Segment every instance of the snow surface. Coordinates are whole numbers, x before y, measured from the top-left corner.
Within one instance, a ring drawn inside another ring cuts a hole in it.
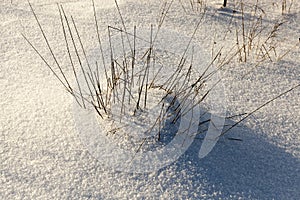
[[[293,91],[263,108],[219,140],[213,151],[204,158],[199,161],[198,152],[202,142],[201,138],[195,140],[186,153],[175,162],[157,172],[140,174],[120,172],[106,168],[102,162],[94,158],[79,138],[74,117],[73,100],[22,37],[21,33],[25,34],[49,61],[54,63],[26,1],[15,0],[0,2],[1,27],[0,32],[0,56],[1,60],[0,75],[0,100],[1,108],[0,123],[1,143],[0,150],[1,158],[0,199],[7,199],[300,199],[300,107],[299,88]],[[291,48],[290,53],[278,62],[263,62],[257,67],[254,59],[242,64],[235,61],[225,67],[222,72],[227,98],[228,116],[251,111],[278,94],[299,83],[300,77],[299,45],[294,47],[299,41],[300,4],[295,1],[289,14],[282,16],[280,3],[270,0],[265,0],[259,4],[264,10],[263,24],[268,31],[278,21],[285,21],[276,37],[277,54],[281,55]],[[218,51],[218,47],[223,47],[223,53],[228,52],[235,42],[234,25],[228,25],[233,18],[241,21],[241,12],[239,8],[234,9],[238,11],[235,15],[229,10],[216,11],[221,7],[221,2],[211,1],[207,3],[207,13],[196,37],[209,54],[214,43],[214,52]],[[65,48],[56,2],[48,0],[32,0],[31,2],[37,14],[53,48],[67,75],[71,76],[72,72],[68,64],[67,54],[60,49]],[[165,1],[124,1],[119,4],[127,27],[140,26],[146,27],[155,24]],[[93,11],[91,1],[81,0],[56,1],[63,5],[67,13],[74,16],[87,51],[95,49],[96,43],[96,35],[94,30]],[[163,27],[185,35],[191,35],[201,15],[198,11],[190,9],[188,2],[182,7],[176,0]],[[95,1],[102,36],[106,34],[107,25],[122,27],[112,0]],[[251,13],[248,9],[253,5],[245,3],[246,20],[250,20]],[[239,119],[227,119],[226,124],[232,124]],[[228,7],[235,7],[230,1]],[[233,140],[231,138],[241,139],[243,141]]]

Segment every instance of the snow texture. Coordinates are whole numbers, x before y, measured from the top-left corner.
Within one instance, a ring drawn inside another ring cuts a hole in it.
[[[296,89],[260,110],[222,137],[211,152],[204,159],[199,159],[198,154],[204,135],[199,134],[185,153],[176,161],[156,172],[148,173],[126,173],[107,168],[104,163],[92,156],[80,138],[76,125],[74,114],[74,100],[65,90],[21,35],[25,35],[53,66],[55,64],[48,50],[32,13],[26,0],[0,1],[0,61],[0,106],[1,110],[0,121],[0,199],[300,199],[300,89]],[[248,63],[239,63],[236,58],[222,69],[222,79],[225,87],[228,117],[251,111],[270,99],[300,82],[299,38],[300,4],[295,0],[289,13],[281,15],[281,3],[270,0],[264,0],[258,5],[264,10],[263,21],[264,31],[271,30],[276,22],[284,21],[272,44],[277,46],[275,54],[270,55],[272,60],[261,62],[257,65],[254,54],[250,55]],[[229,1],[228,9],[220,9],[221,1],[206,1],[207,10],[200,27],[195,37],[203,48],[207,50],[207,55],[216,54],[219,48],[223,47],[223,55],[230,51],[232,47],[236,43],[235,28],[241,21],[242,12],[238,3],[235,5]],[[65,48],[56,2],[48,0],[30,0],[33,6],[57,57],[68,77],[72,77],[72,71],[69,65]],[[130,1],[122,0],[119,5],[126,25],[131,28],[135,25],[145,27],[156,24],[166,1]],[[73,15],[87,51],[96,49],[96,38],[91,1],[81,0],[57,0],[65,9],[66,13]],[[189,36],[193,33],[195,26],[202,16],[201,6],[192,8],[189,3],[175,0],[164,23],[164,28]],[[101,36],[105,36],[108,25],[122,27],[119,16],[112,0],[99,1],[95,0]],[[245,3],[245,22],[251,21],[253,3]],[[289,50],[288,54],[276,63],[275,55],[282,55]],[[234,124],[238,118],[228,118],[225,124]],[[204,123],[198,127],[199,133],[208,128]],[[264,32],[261,37],[266,37],[268,32]]]

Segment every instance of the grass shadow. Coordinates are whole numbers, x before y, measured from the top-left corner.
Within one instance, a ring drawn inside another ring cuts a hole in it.
[[[224,198],[239,196],[246,198],[265,199],[300,199],[300,193],[299,187],[300,183],[300,160],[287,152],[283,149],[271,143],[266,139],[247,126],[242,125],[233,129],[222,139],[220,139],[210,154],[206,157],[200,160],[198,158],[198,152],[202,142],[201,139],[195,140],[185,155],[180,158],[176,165],[180,168],[181,163],[188,161],[192,162],[194,173],[202,174],[208,182],[212,189],[207,193],[219,191],[219,197]],[[195,183],[199,182],[196,175],[192,181]],[[229,138],[237,138],[243,141],[228,139]],[[226,124],[230,123],[233,124],[233,121],[227,121]]]

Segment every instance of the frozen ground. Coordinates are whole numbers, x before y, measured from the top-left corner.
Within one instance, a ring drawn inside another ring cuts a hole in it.
[[[7,199],[300,199],[300,100],[300,91],[297,89],[265,107],[240,125],[219,141],[212,152],[200,161],[197,156],[201,140],[195,140],[188,151],[177,161],[155,173],[145,174],[131,174],[105,169],[100,161],[93,158],[81,142],[76,131],[73,113],[73,100],[46,67],[22,37],[21,33],[25,34],[48,59],[50,56],[29,7],[24,0],[0,1],[0,61],[0,102],[1,106],[0,125],[1,142],[0,151],[1,156],[0,165],[1,176],[0,181],[0,199]],[[292,48],[299,41],[300,3],[295,1],[290,14],[282,17],[280,4],[272,6],[273,0],[265,0],[262,5],[266,13],[264,18],[266,26],[271,27],[276,21],[282,19],[286,21],[277,37],[279,55],[291,48],[291,52],[278,63],[263,63],[253,70],[253,62],[231,66],[224,69],[223,74],[227,97],[228,113],[232,115],[250,111],[281,92],[300,82],[299,46]],[[230,21],[232,12],[215,12],[222,5],[210,0],[207,16],[197,36],[203,46],[210,51],[213,37],[218,45],[228,48],[233,41],[231,34],[223,41],[222,33],[227,31],[226,23]],[[31,0],[32,4],[52,44],[60,62],[66,64],[66,55],[58,53],[64,45],[61,34],[59,17],[56,4],[49,0]],[[95,39],[92,7],[90,1],[83,0],[59,1],[67,12],[73,14],[88,49],[95,49]],[[134,25],[147,26],[156,21],[162,3],[141,1],[136,2],[124,0],[120,7],[129,28]],[[171,9],[172,13],[166,20],[165,26],[180,33],[190,35],[200,15],[191,11],[187,14],[178,6]],[[97,11],[101,22],[100,29],[104,32],[107,24],[121,26],[115,8],[108,6],[111,0],[102,5],[96,1]],[[238,138],[243,141],[228,140],[228,137]],[[70,68],[65,67],[66,73],[71,74]],[[243,78],[246,73],[253,71]]]

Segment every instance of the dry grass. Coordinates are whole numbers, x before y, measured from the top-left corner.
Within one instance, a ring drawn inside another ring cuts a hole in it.
[[[119,120],[128,120],[128,116],[137,118],[149,111],[148,107],[151,102],[150,98],[154,90],[161,90],[163,94],[159,101],[160,108],[155,120],[147,132],[153,131],[157,126],[157,141],[161,138],[161,130],[164,121],[170,117],[170,110],[172,110],[172,122],[176,123],[181,117],[203,102],[218,82],[212,88],[204,89],[207,81],[225,66],[236,58],[241,62],[247,62],[254,59],[258,63],[265,61],[274,61],[282,59],[286,54],[278,55],[275,39],[277,33],[284,22],[276,22],[271,29],[266,29],[263,24],[264,10],[259,7],[257,2],[251,11],[251,19],[246,19],[244,2],[240,2],[241,18],[236,18],[233,22],[235,32],[236,44],[221,58],[222,47],[216,54],[212,51],[213,59],[203,72],[197,74],[193,62],[194,53],[187,55],[196,32],[200,28],[201,18],[194,29],[189,41],[186,45],[186,50],[178,57],[171,57],[170,60],[179,60],[171,72],[162,81],[160,74],[165,64],[158,65],[160,58],[155,46],[167,15],[172,5],[173,1],[163,3],[161,15],[156,26],[150,25],[148,38],[141,38],[136,35],[138,30],[136,26],[129,28],[125,24],[121,10],[116,0],[116,8],[121,21],[121,27],[107,26],[108,37],[106,41],[100,37],[95,3],[92,1],[94,17],[95,32],[100,53],[100,59],[94,63],[90,62],[75,21],[72,16],[68,16],[63,7],[58,5],[58,9],[65,47],[73,74],[73,78],[76,80],[75,87],[71,84],[56,57],[41,24],[30,3],[29,4],[51,56],[56,65],[50,65],[43,55],[38,51],[24,34],[25,39],[53,73],[63,86],[75,99],[79,106],[83,108],[92,107],[101,119],[109,119],[116,120],[116,112]],[[254,113],[280,97],[300,86],[299,84],[275,97],[248,114],[222,133],[226,133]],[[191,8],[197,10],[205,9],[204,1],[190,2]],[[114,47],[116,40],[121,48],[122,54],[116,52]],[[109,44],[109,57],[105,56],[104,43]],[[137,43],[141,41],[146,42],[143,48],[137,48]],[[183,106],[191,101],[195,103],[188,108]],[[218,65],[216,70],[210,70],[214,63]],[[146,139],[143,138],[137,151],[141,148]],[[118,128],[114,127],[109,132],[116,133]],[[186,4],[180,3],[184,9]],[[180,98],[180,104],[176,103]],[[166,101],[169,97],[172,100]],[[75,55],[70,52],[75,51]],[[286,2],[284,8],[286,9]]]
[[[158,21],[158,25],[150,25],[148,38],[141,38],[137,36],[138,28],[135,26],[129,29],[125,24],[122,13],[117,1],[115,1],[117,13],[121,22],[121,27],[107,26],[108,39],[100,38],[95,2],[92,1],[94,17],[95,32],[100,53],[100,59],[94,62],[90,60],[74,17],[67,14],[62,6],[58,5],[62,33],[65,46],[61,51],[65,51],[68,56],[69,65],[72,69],[72,73],[73,77],[67,77],[56,57],[53,51],[48,38],[31,4],[29,5],[37,23],[49,51],[56,65],[50,65],[39,51],[27,37],[23,35],[25,39],[45,63],[47,66],[66,89],[75,99],[78,105],[84,109],[93,108],[101,120],[113,120],[126,121],[130,117],[140,120],[140,117],[148,118],[147,112],[152,112],[148,105],[152,103],[155,91],[160,91],[162,94],[158,102],[160,106],[155,121],[146,132],[150,132],[157,129],[157,141],[161,138],[161,130],[165,121],[172,116],[172,123],[176,123],[182,116],[191,111],[202,102],[213,88],[203,89],[206,83],[212,74],[207,74],[209,70],[213,65],[215,58],[206,69],[206,70],[197,76],[198,70],[193,64],[193,54],[188,53],[192,47],[192,42],[198,29],[200,28],[201,20],[200,18],[182,55],[176,55],[169,52],[165,55],[160,55],[156,48],[156,43],[159,39],[159,34],[163,26],[165,20],[173,1],[163,4],[163,11]],[[166,75],[162,79],[162,72],[172,63],[160,63],[162,58],[167,55],[170,61],[176,61]],[[108,45],[109,56],[105,55],[104,43]],[[137,48],[137,44],[142,42],[146,45],[141,48]],[[117,128],[113,127],[109,132],[117,133]],[[70,78],[75,79],[75,85],[70,84]],[[195,105],[184,106],[192,101]],[[116,46],[122,47],[117,51]],[[181,103],[177,104],[179,98]],[[144,120],[151,121],[149,118]]]

